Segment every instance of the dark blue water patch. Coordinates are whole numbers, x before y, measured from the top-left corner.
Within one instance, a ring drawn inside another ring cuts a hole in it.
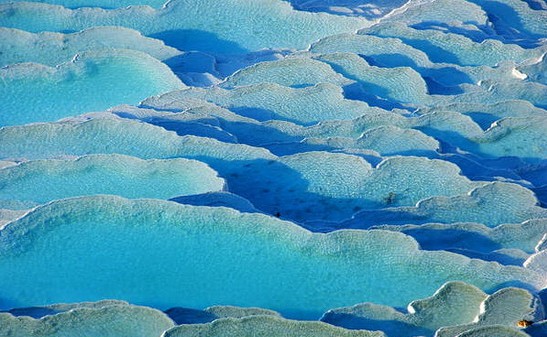
[[[391,110],[396,108],[410,110],[409,108],[405,106],[400,102],[390,97],[389,91],[385,88],[369,82],[365,82],[346,72],[342,66],[333,63],[329,63],[333,70],[347,78],[357,82],[343,87],[343,96],[347,99],[364,101],[371,106],[379,107],[386,110]]]
[[[375,54],[369,55],[357,54],[362,58],[370,65],[380,67],[386,67],[390,68],[395,67],[410,67],[414,69],[418,68],[418,67],[414,60],[407,56],[403,54],[397,53],[391,53],[387,54]]]
[[[502,289],[507,288],[515,287],[516,288],[520,288],[524,289],[533,294],[537,294],[538,293],[538,289],[528,284],[521,281],[515,280],[514,281],[510,281],[502,283],[499,284],[494,287],[485,289],[483,290],[488,294],[492,294]],[[543,337],[545,336],[540,336]]]
[[[491,124],[500,119],[498,117],[491,114],[478,111],[474,112],[470,112],[466,113],[470,118],[484,130],[487,130],[491,125]]]
[[[525,29],[520,16],[511,6],[501,2],[492,0],[490,1],[478,0],[480,1],[470,1],[476,3],[485,11],[486,11],[489,18],[498,34],[505,36],[512,37],[520,35],[521,33],[525,33],[529,36],[533,34]]]
[[[418,227],[403,228],[401,232],[413,237],[420,245],[423,250],[438,251],[448,251],[469,257],[470,258],[475,258],[487,261],[494,261],[506,265],[515,265],[522,266],[524,259],[511,256],[495,251],[503,248],[501,245],[482,233],[474,230],[456,228],[448,225],[447,227],[432,228],[416,226]],[[379,228],[385,229],[383,226]]]
[[[409,45],[426,53],[431,61],[437,63],[447,63],[460,64],[460,61],[457,55],[440,47],[435,45],[428,40],[414,39],[399,37],[404,43]]]
[[[374,169],[385,159],[379,155],[367,154],[354,151],[355,149],[340,148],[323,144],[313,144],[302,142],[285,142],[283,143],[279,143],[265,144],[264,147],[277,156],[284,156],[315,151],[320,151],[334,153],[342,153],[351,155],[362,158],[370,164]],[[432,159],[438,159],[439,155],[424,151],[421,152],[422,156]]]
[[[385,110],[385,106],[392,105],[396,104],[388,101],[384,99],[384,103],[380,102],[383,100],[377,96],[386,96],[390,93],[386,89],[382,87],[372,83],[366,83],[358,82],[343,87],[343,93],[345,98],[355,100],[359,100],[364,101],[368,103],[372,106],[376,106],[383,105]],[[371,92],[374,92],[378,94],[372,94]]]
[[[201,52],[197,51],[184,52],[184,54],[175,56],[164,61],[173,71],[180,72],[212,73],[213,74],[216,72],[214,66],[216,60],[214,56]]]
[[[165,314],[174,321],[177,325],[186,324],[202,324],[211,322],[220,317],[212,313],[203,310],[193,309],[187,308],[175,307],[164,311]]]
[[[241,212],[254,213],[258,212],[257,210],[251,202],[244,198],[235,194],[227,192],[213,192],[202,194],[176,197],[169,200],[179,203],[198,206],[221,207],[227,207],[235,209]]]
[[[280,114],[273,110],[268,109],[259,107],[247,106],[225,106],[223,107],[241,116],[253,119],[260,122],[263,122],[275,120],[289,122],[301,126],[310,126],[316,124],[322,120],[320,119],[313,121],[303,121],[295,119],[289,118],[286,116]]]
[[[266,147],[271,144],[296,143],[300,142],[304,137],[300,136],[291,135],[267,124],[262,124],[249,122],[228,120],[217,116],[191,121],[178,121],[167,118],[137,118],[133,114],[116,111],[112,113],[120,117],[130,119],[137,119],[143,122],[163,127],[168,130],[176,131],[179,136],[191,135],[211,137],[225,142],[244,144],[257,147]],[[154,108],[154,110],[178,113],[181,110],[164,109]],[[194,124],[202,125],[194,130]]]
[[[338,226],[339,229],[343,228],[360,229],[369,229],[374,226],[383,225],[401,225],[412,224],[421,225],[430,222],[426,215],[419,214],[413,211],[416,210],[413,207],[405,209],[393,209],[363,210],[353,215],[353,217],[340,223]]]
[[[504,42],[511,42],[516,44],[524,48],[534,48],[540,45],[536,40],[532,39],[530,34],[522,33],[516,30],[504,20],[497,16],[493,14],[488,14],[488,18],[493,24],[493,26],[497,34],[502,37]]]
[[[164,61],[171,69],[176,74],[188,85],[206,87],[216,84],[210,77],[211,75],[220,80],[224,79],[239,70],[257,63],[276,60],[278,55],[289,55],[293,51],[283,50],[261,50],[261,51],[235,55],[229,54],[208,53],[201,51],[184,51],[184,53],[173,57]],[[196,81],[195,78],[199,76],[195,74],[201,74],[201,79]],[[310,87],[316,83],[310,83]]]
[[[497,168],[495,164],[494,167],[488,167],[480,163],[480,158],[469,154],[458,153],[439,156],[439,159],[445,160],[457,165],[460,169],[462,174],[471,180],[480,181],[493,181],[497,180],[501,177],[517,181],[523,178],[510,169]]]
[[[441,130],[429,127],[417,127],[416,129],[429,136],[433,137],[441,143],[441,153],[453,153],[457,152],[456,149],[460,149],[467,152],[480,163],[491,168],[504,169],[509,169],[513,170],[520,169],[530,164],[541,165],[541,163],[545,162],[545,159],[537,157],[497,156],[492,155],[481,151],[478,143],[468,139],[456,131],[448,130]]]
[[[192,135],[216,139],[223,142],[230,143],[237,143],[237,138],[223,130],[207,123],[203,123],[192,121],[185,122],[172,120],[152,119],[147,122],[153,125],[159,126],[169,131],[175,131],[179,136]]]
[[[539,298],[541,303],[543,306],[543,312],[547,312],[547,288],[543,288],[545,289],[542,289],[536,293]],[[543,335],[533,335],[533,337],[545,337],[545,334],[541,334]]]
[[[179,113],[183,111],[183,109],[181,108],[168,108],[156,107],[156,106],[139,103],[136,107],[146,109],[152,109],[161,112],[168,112]],[[139,119],[132,114],[122,111],[110,111],[113,113],[119,116],[119,117],[131,119]]]
[[[385,97],[389,97],[388,91],[384,88],[372,83],[367,83],[359,81],[359,82],[344,86],[343,91],[344,98],[352,100],[356,100],[364,102],[373,107],[378,107],[385,110],[401,109],[410,111],[413,109],[406,106],[399,102],[392,99],[384,98]],[[386,96],[379,95],[377,94],[382,93]],[[346,73],[342,75],[348,77]]]
[[[377,156],[372,155],[355,153],[350,153],[356,156],[360,157],[364,159],[374,168],[376,168],[384,159],[384,158]]]
[[[237,138],[229,133],[214,125],[215,118],[210,119],[185,121],[159,117],[147,118],[140,118],[130,113],[119,111],[112,111],[113,114],[126,119],[135,119],[153,125],[161,127],[167,130],[176,132],[179,136],[192,135],[216,139],[223,142],[230,143],[237,143]],[[169,110],[169,112],[178,112],[180,111],[175,111]]]
[[[299,153],[315,151],[332,151],[336,149],[334,147],[322,144],[313,144],[298,142],[282,142],[278,143],[273,143],[262,145],[267,149],[274,154],[278,156],[282,156],[293,155]]]
[[[253,119],[257,121],[262,121],[260,122],[271,120],[277,115],[274,111],[262,108],[242,106],[236,106],[234,107],[229,107],[229,110],[241,116]]]
[[[485,253],[478,252],[473,250],[447,248],[446,251],[466,256],[473,259],[479,259],[484,261],[488,261],[497,262],[504,265],[522,266],[525,261],[525,258],[521,258],[515,257],[501,253],[497,252]]]
[[[51,309],[53,308],[41,307],[29,307],[25,308],[18,308],[12,309],[8,311],[0,311],[1,312],[6,312],[11,314],[17,317],[25,316],[34,318],[39,319],[46,316],[58,314],[63,311]]]
[[[469,75],[462,71],[454,67],[446,66],[447,67],[435,68],[419,68],[414,70],[418,71],[423,77],[430,77],[434,79],[434,80],[447,86],[455,86],[466,83],[469,84],[474,84],[473,79]]]
[[[173,71],[174,73],[185,85],[190,86],[202,88],[206,88],[218,84],[218,77],[211,76],[207,73],[189,73],[183,72]]]
[[[456,152],[457,148],[463,149],[480,155],[478,152],[478,145],[475,143],[469,140],[458,132],[450,130],[440,130],[435,128],[427,127],[417,127],[416,129],[422,132],[427,135],[432,137],[442,143],[442,153],[451,153]]]
[[[544,310],[545,311],[547,312],[547,288],[543,288],[545,289],[540,290],[537,294],[540,299],[542,304],[543,304]]]
[[[539,202],[539,205],[542,207],[547,208],[547,186],[544,186],[536,188],[531,188]]]
[[[547,175],[547,169],[540,164],[531,166],[530,162],[534,162],[534,158],[503,157],[495,158],[484,158],[472,153],[465,153],[459,152],[457,153],[444,153],[440,155],[438,159],[448,161],[456,165],[460,168],[462,174],[471,180],[480,181],[494,181],[504,179],[530,189],[535,188],[530,186],[530,183],[537,188],[547,185],[545,182]],[[540,194],[539,198],[542,192],[538,190]]]
[[[204,310],[193,309],[189,308],[175,307],[164,311],[164,313],[178,325],[187,324],[202,324],[209,323],[217,319],[222,318],[215,314]],[[293,310],[289,309],[283,312],[283,317],[300,320],[317,320],[320,313],[313,311]]]
[[[222,129],[236,136],[239,143],[254,146],[264,146],[268,144],[290,142],[298,142],[302,140],[303,136],[296,136],[288,134],[274,127],[272,127],[267,124],[259,124],[242,122],[225,120],[225,119],[218,118]]]
[[[547,325],[544,320],[541,324],[533,324],[528,327],[525,329],[523,331],[532,337],[543,337],[547,336]],[[547,302],[542,302],[545,303]]]
[[[183,51],[197,51],[206,53],[221,54],[244,54],[249,52],[249,51],[233,41],[226,40],[219,38],[216,34],[202,30],[188,29],[182,30],[170,30],[150,35],[150,37],[161,40],[167,45]]]
[[[215,68],[220,73],[222,77],[227,77],[231,75],[241,68],[241,60],[244,59],[246,66],[257,63],[278,60],[278,57],[292,54],[294,50],[286,49],[261,49],[263,50],[248,52],[242,59],[241,55],[233,55],[215,54],[216,64]],[[234,62],[234,57],[237,60]]]
[[[423,78],[426,84],[427,88],[428,94],[433,95],[453,95],[462,94],[465,92],[464,91],[461,87],[457,86],[446,86],[441,84],[434,79],[430,77],[425,76]]]
[[[276,160],[255,159],[257,160],[230,161],[204,156],[195,156],[191,158],[205,162],[218,172],[220,177],[225,179],[230,192],[249,200],[258,210],[267,214],[274,215],[281,213],[280,217],[297,223],[309,220],[339,221],[350,217],[354,212],[353,207],[366,205],[367,208],[380,208],[386,205],[378,201],[361,198],[352,198],[338,197],[321,194],[321,186],[317,193],[309,191],[310,181],[304,177],[302,173]]]
[[[433,331],[404,322],[400,321],[378,319],[378,320],[357,316],[347,313],[327,312],[321,319],[321,321],[337,326],[354,330],[360,330],[383,331],[386,335],[391,337],[412,336],[416,336],[420,335],[427,336],[431,335],[435,332]],[[401,333],[404,332],[412,331],[412,335]]]
[[[435,89],[430,88],[428,81],[433,81],[456,92],[461,91],[457,86],[464,83],[473,84],[474,82],[468,74],[454,67],[449,66],[438,68],[433,68],[421,67],[416,64],[414,60],[405,55],[395,53],[390,54],[358,55],[361,57],[371,65],[384,68],[403,67],[409,67],[418,72],[424,79],[428,85],[429,93],[434,94]],[[451,87],[456,87],[456,89]]]
[[[333,153],[342,153],[351,155],[362,158],[370,164],[372,168],[375,168],[384,160],[386,159],[379,155],[378,155],[356,152],[352,149],[350,149],[330,148],[332,149],[324,150]],[[439,156],[433,156],[436,158]]]
[[[489,21],[493,23],[493,28],[497,34],[506,40],[519,45],[525,48],[532,48],[537,47],[540,43],[541,36],[527,30],[524,26],[521,18],[514,8],[504,3],[497,1],[472,0],[470,1],[480,6],[487,14]]]
[[[382,153],[382,155],[387,156],[406,156],[419,157],[423,157],[431,159],[434,159],[439,157],[439,153],[436,151],[429,150],[425,149],[412,149],[410,150],[394,151],[387,153]]]
[[[543,0],[522,0],[526,2],[531,9],[538,10],[547,10],[547,1]]]
[[[366,4],[370,5],[370,8],[363,8],[364,0],[333,0],[316,2],[305,0],[284,0],[289,2],[294,9],[302,11],[313,12],[323,12],[335,15],[346,16],[361,16],[370,19],[375,19],[383,16],[394,9],[403,6],[406,2],[406,0],[392,0],[388,1],[382,0],[373,0],[366,1]],[[350,11],[338,11],[334,9],[338,7],[346,9]]]
[[[473,250],[477,252],[488,253],[502,248],[499,243],[495,242],[490,238],[478,232],[474,232],[466,229],[446,228],[433,229],[428,227],[424,228],[418,226],[402,230],[401,232],[411,236],[419,242],[421,249],[428,250],[443,250],[450,249],[469,250]]]
[[[450,33],[459,35],[464,36],[475,42],[479,43],[487,39],[491,39],[493,31],[487,32],[480,30],[481,26],[475,25],[474,26],[480,29],[476,30],[467,29],[462,27],[458,27],[452,26],[446,23],[439,22],[433,21],[426,21],[416,24],[412,25],[409,27],[419,30],[434,30],[439,31],[445,33]]]
[[[536,187],[547,186],[547,160],[545,160],[540,163],[534,166],[529,166],[524,169],[519,170],[519,175],[524,179],[530,182]]]
[[[532,158],[512,157],[505,157],[487,158],[481,157],[475,153],[466,153],[465,156],[472,159],[478,163],[484,166],[492,169],[503,170],[510,170],[516,172],[520,171],[525,167],[531,166],[526,162]]]

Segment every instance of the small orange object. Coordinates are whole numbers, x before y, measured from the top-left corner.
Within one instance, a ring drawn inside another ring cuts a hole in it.
[[[520,327],[524,328],[529,326],[533,324],[533,322],[531,321],[525,320],[521,320],[517,322],[517,326]]]

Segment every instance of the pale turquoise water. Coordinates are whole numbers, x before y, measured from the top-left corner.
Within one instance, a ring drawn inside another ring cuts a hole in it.
[[[519,281],[542,287],[545,279],[531,271],[468,259],[455,254],[420,251],[413,240],[400,234],[380,231],[348,231],[329,234],[313,234],[293,224],[260,215],[242,214],[228,209],[200,208],[150,200],[134,202],[112,197],[95,197],[55,203],[40,209],[1,231],[0,273],[5,276],[0,283],[2,307],[36,305],[48,303],[115,298],[162,308],[178,305],[199,308],[219,303],[272,308],[290,316],[316,318],[329,308],[365,301],[401,306],[415,298],[425,296],[450,279],[460,279],[487,290],[509,281]]]
[[[0,126],[22,124],[34,122],[53,121],[65,117],[77,115],[85,112],[100,111],[117,104],[130,102],[135,104],[149,96],[184,87],[165,65],[147,55],[132,51],[103,51],[105,52],[84,54],[73,62],[69,62],[56,68],[51,68],[33,64],[20,64],[0,69],[0,76],[3,80],[0,89],[1,101]]]
[[[224,180],[218,177],[216,172],[203,163],[195,161],[181,159],[144,161],[137,158],[118,155],[98,155],[82,157],[72,160],[52,160],[32,161],[0,170],[0,183],[3,187],[0,191],[0,202],[10,200],[16,200],[41,204],[57,199],[86,195],[101,194],[114,194],[132,198],[146,197],[150,198],[167,199],[179,196],[221,191],[224,187]]]

